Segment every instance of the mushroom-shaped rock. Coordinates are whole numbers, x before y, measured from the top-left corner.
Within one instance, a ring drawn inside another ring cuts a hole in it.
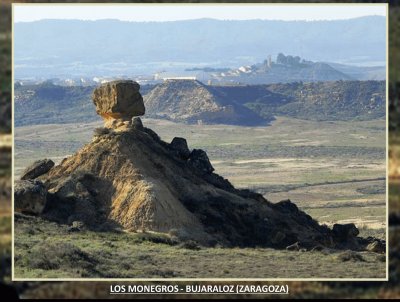
[[[26,168],[21,177],[21,181],[22,180],[34,179],[46,173],[55,165],[53,161],[49,159],[42,159],[44,160],[39,160],[34,162],[32,165],[27,168]]]
[[[114,81],[103,84],[95,89],[92,96],[96,109],[97,114],[103,117],[108,127],[119,127],[121,123],[129,123],[134,116],[140,116],[145,114],[145,109],[142,96],[139,91],[140,85],[134,81],[128,80],[117,80],[119,81]]]
[[[14,187],[14,203],[15,211],[18,212],[37,215],[41,214],[46,204],[47,196],[47,191],[43,183],[37,180],[21,180],[15,182]]]

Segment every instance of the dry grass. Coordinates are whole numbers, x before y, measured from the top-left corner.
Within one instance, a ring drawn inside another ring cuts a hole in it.
[[[372,278],[385,276],[385,264],[377,254],[366,252],[351,252],[348,261],[344,258],[348,253],[330,251],[316,252],[303,252],[257,248],[212,248],[200,247],[194,242],[178,242],[167,235],[154,233],[96,233],[85,231],[69,233],[66,226],[46,222],[40,219],[19,220],[16,225],[15,276],[27,278],[58,278],[62,277],[83,278],[91,277],[100,278],[245,278],[313,278],[317,277],[338,278]]]

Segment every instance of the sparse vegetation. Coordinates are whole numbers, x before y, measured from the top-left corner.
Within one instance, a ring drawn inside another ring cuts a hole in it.
[[[339,261],[346,262],[352,261],[357,262],[365,262],[365,260],[362,255],[356,252],[352,251],[346,251],[338,254],[336,257]]]
[[[39,246],[35,246],[31,249],[30,253],[29,258],[25,259],[28,263],[26,265],[35,269],[48,270],[55,270],[60,269],[63,267],[79,267],[83,269],[87,269],[92,267],[94,261],[89,255],[78,248],[72,244],[68,243],[61,242],[54,244],[49,242],[45,245]]]
[[[304,252],[256,248],[211,248],[201,247],[192,241],[179,243],[164,234],[150,233],[119,233],[83,231],[70,233],[67,226],[46,222],[37,218],[18,220],[15,231],[17,238],[15,249],[16,277],[41,278],[73,277],[78,278],[92,277],[99,278],[172,278],[185,277],[194,278],[199,277],[238,278],[254,277],[261,278],[286,277],[294,278],[293,276],[300,278],[321,276],[332,277],[384,277],[385,263],[378,260],[380,254],[351,252],[350,261],[343,260],[341,253],[333,251],[327,254],[320,252]],[[34,232],[35,236],[29,235],[28,228]]]
[[[183,242],[180,246],[185,249],[194,250],[200,250],[201,248],[198,244],[198,243],[192,240],[188,240],[188,241]]]

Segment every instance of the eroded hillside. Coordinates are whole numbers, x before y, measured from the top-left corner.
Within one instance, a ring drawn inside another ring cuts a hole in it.
[[[198,81],[186,80],[170,80],[154,86],[146,85],[140,88],[147,108],[147,116],[187,123],[248,125],[267,125],[277,116],[286,116],[311,120],[367,120],[385,117],[385,81],[346,81],[307,83],[297,83],[262,85],[232,85],[226,86],[206,85]],[[91,106],[91,93],[93,87],[76,86],[70,87],[54,85],[47,82],[42,84],[25,86],[15,85],[15,116],[16,126],[38,124],[85,122],[99,120]]]

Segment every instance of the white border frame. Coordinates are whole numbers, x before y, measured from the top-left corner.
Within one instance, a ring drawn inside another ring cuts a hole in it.
[[[12,134],[12,228],[12,273],[11,280],[15,281],[97,281],[112,282],[117,281],[121,282],[138,281],[164,281],[168,282],[183,281],[212,281],[214,282],[227,281],[314,281],[389,281],[389,181],[388,168],[389,160],[388,156],[389,144],[389,132],[388,128],[389,120],[388,100],[389,80],[389,3],[294,3],[270,3],[266,2],[252,3],[187,3],[183,2],[179,3],[66,3],[31,3],[12,3]],[[316,6],[314,5],[329,6],[339,5],[356,6],[369,5],[386,6],[386,277],[384,278],[16,278],[14,274],[14,180],[14,92],[14,7],[28,5],[48,6],[67,5],[84,5],[88,6],[99,5],[155,5],[159,6],[170,5],[203,5],[201,4],[214,5],[286,5],[290,6],[305,5]]]

